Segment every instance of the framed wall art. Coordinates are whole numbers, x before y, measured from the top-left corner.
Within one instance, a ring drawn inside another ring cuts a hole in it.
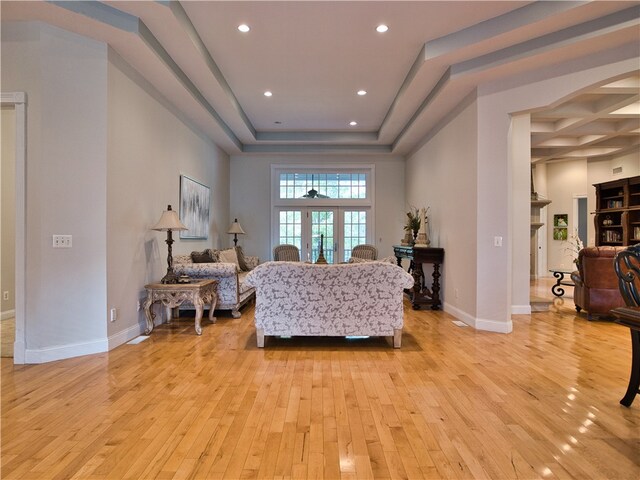
[[[568,214],[554,214],[553,229],[553,239],[556,240],[566,241],[568,238]]]
[[[180,239],[208,239],[209,227],[210,203],[210,188],[184,175],[180,175],[180,219],[189,230],[180,231]]]

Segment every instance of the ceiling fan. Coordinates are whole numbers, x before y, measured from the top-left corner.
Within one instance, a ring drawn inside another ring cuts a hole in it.
[[[306,198],[324,198],[322,199],[330,198],[329,196],[321,194],[316,190],[313,187],[313,183],[314,177],[312,174],[312,187],[306,194],[301,197]]]

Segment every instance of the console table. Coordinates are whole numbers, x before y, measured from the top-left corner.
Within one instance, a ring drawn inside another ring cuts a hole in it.
[[[209,320],[214,324],[216,320],[214,312],[217,301],[217,280],[205,279],[207,280],[196,281],[192,283],[178,284],[169,284],[155,283],[146,285],[147,297],[144,305],[147,327],[144,334],[148,335],[153,331],[155,314],[151,308],[154,302],[161,302],[166,309],[167,315],[167,321],[170,322],[173,310],[186,302],[193,304],[195,308],[195,330],[198,336],[202,334],[201,322],[203,314],[204,304],[210,305],[209,316]]]
[[[393,246],[398,266],[401,266],[401,262],[404,257],[411,260],[409,271],[412,275],[414,279],[414,287],[408,292],[414,309],[420,309],[420,305],[431,305],[431,310],[437,310],[441,307],[440,292],[440,267],[443,261],[444,255],[444,248],[421,247],[417,247],[401,245]],[[433,264],[432,285],[430,289],[426,284],[422,267],[423,263]]]

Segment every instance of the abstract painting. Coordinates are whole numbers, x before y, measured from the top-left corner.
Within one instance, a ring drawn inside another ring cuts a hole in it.
[[[180,239],[207,239],[209,231],[210,188],[186,176],[180,175],[180,219],[189,230],[180,231]]]

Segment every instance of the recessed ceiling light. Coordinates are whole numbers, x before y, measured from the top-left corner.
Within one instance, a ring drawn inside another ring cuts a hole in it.
[[[271,97],[273,95],[271,91],[265,91],[264,94],[264,96],[269,97]]]
[[[356,93],[360,96],[363,96],[367,94],[368,93],[364,90],[360,90]]]
[[[242,24],[237,27],[240,32],[246,33],[250,31],[250,27],[249,26],[245,24]]]
[[[380,33],[384,33],[388,31],[388,26],[384,24],[382,24],[376,27],[376,31]]]
[[[357,124],[357,122],[356,121],[352,121],[348,124],[351,126],[356,126]]]

